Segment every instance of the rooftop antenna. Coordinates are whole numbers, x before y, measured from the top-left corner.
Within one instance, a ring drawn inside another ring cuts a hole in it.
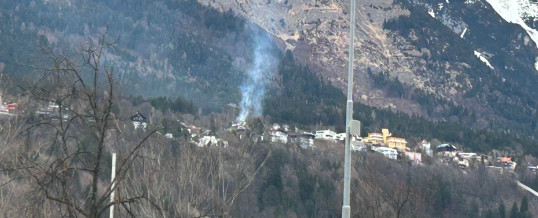
[[[344,170],[344,186],[343,195],[342,218],[350,218],[350,184],[351,162],[351,158],[350,154],[351,150],[351,135],[360,135],[360,122],[356,120],[353,120],[353,98],[352,94],[353,88],[353,77],[354,47],[355,25],[355,0],[351,0],[350,11],[350,26],[349,43],[348,84],[348,88],[346,110],[346,130],[345,147]]]

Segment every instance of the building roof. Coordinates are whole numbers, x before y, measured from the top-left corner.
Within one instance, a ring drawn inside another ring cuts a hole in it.
[[[387,141],[394,141],[398,142],[407,143],[405,139],[406,138],[394,137],[391,136],[387,138]]]
[[[440,144],[442,145],[438,145],[437,148],[438,151],[454,151],[458,149],[453,145],[447,144]]]
[[[506,162],[511,161],[511,157],[502,157],[501,159],[500,157],[500,162]]]
[[[129,118],[133,121],[144,122],[146,120],[145,116],[144,116],[140,113],[138,112]]]

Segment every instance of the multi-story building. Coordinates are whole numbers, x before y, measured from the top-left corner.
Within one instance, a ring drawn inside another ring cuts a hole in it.
[[[381,133],[368,133],[368,138],[367,136],[364,140],[365,142],[369,142],[375,145],[378,145],[384,143],[383,136]]]
[[[385,143],[388,147],[398,149],[396,150],[404,151],[406,150],[406,146],[407,142],[406,142],[405,138],[403,138],[388,136],[385,142]]]
[[[397,149],[398,150],[405,151],[407,142],[405,138],[395,137],[392,136],[388,129],[382,129],[382,133],[368,133],[368,137],[367,137],[363,140],[366,142],[372,143],[374,145],[380,145],[384,144],[386,146]]]

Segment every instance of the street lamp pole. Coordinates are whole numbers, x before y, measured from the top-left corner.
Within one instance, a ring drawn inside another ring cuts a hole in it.
[[[347,100],[346,111],[346,128],[345,149],[344,172],[344,184],[343,199],[342,214],[342,218],[350,218],[350,184],[351,162],[350,149],[351,139],[351,135],[353,108],[353,98],[352,94],[353,86],[353,72],[354,52],[355,18],[355,0],[351,0],[350,11],[350,28],[349,43],[348,84]]]

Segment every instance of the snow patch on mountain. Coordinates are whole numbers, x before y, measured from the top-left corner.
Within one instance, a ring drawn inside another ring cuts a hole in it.
[[[461,32],[460,38],[464,38],[464,36],[467,30],[467,28],[465,28],[462,33]]]
[[[528,26],[524,21],[524,19],[536,19],[538,16],[538,4],[533,3],[529,0],[486,0],[493,8],[502,18],[508,22],[520,25],[529,35],[535,43],[538,48],[538,31]],[[535,64],[535,69],[538,70],[538,60]]]
[[[508,22],[520,25],[529,35],[538,47],[538,31],[528,26],[523,20],[526,19],[538,17],[538,5],[530,2],[529,0],[486,0],[493,8],[502,18]]]
[[[475,57],[476,56],[489,67],[489,68],[493,70],[494,68],[486,58],[483,54],[475,50],[474,53]]]
[[[428,9],[428,14],[434,18],[435,18],[435,14],[433,9],[429,8],[431,9]]]

